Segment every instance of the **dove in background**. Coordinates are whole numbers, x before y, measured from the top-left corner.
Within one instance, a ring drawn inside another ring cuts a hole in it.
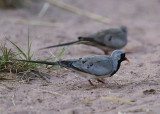
[[[68,45],[77,44],[83,44],[93,46],[98,48],[104,51],[105,54],[109,54],[107,53],[110,52],[114,50],[123,48],[127,43],[127,28],[124,26],[123,26],[119,28],[115,28],[104,30],[103,30],[94,34],[84,37],[78,37],[78,40],[76,41],[65,43],[60,44],[46,47],[40,49],[40,50],[43,49],[47,49],[51,48],[64,46]]]

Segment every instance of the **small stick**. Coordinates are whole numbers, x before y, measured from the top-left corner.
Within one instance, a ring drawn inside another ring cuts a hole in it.
[[[109,100],[116,101],[128,104],[132,105],[137,104],[135,102],[127,101],[122,99],[111,97],[97,97],[99,98],[94,98],[86,101],[85,103],[89,103],[96,100],[100,99],[105,100]]]
[[[56,92],[44,90],[42,89],[34,89],[32,90],[37,90],[48,93],[55,95],[64,96],[64,95]]]
[[[43,75],[42,72],[37,71],[36,73],[43,79],[46,80],[47,83],[51,83],[50,79]]]
[[[15,95],[13,94],[11,98],[11,100],[14,106],[15,106],[15,102],[14,99]]]
[[[104,99],[109,100],[116,101],[129,104],[134,105],[135,103],[136,102],[127,101],[122,99],[111,97],[100,97],[100,99]]]
[[[43,22],[41,21],[33,21],[25,20],[11,19],[12,20],[8,19],[8,20],[3,21],[7,23],[19,24],[30,25],[39,26],[43,26],[54,27],[58,27],[62,25],[59,23]]]
[[[54,0],[45,0],[51,4],[66,10],[76,13],[80,15],[83,15],[90,18],[98,21],[102,23],[108,23],[111,21],[107,18],[102,16],[89,12],[85,11],[75,7],[68,4],[66,4],[62,2]]]
[[[49,3],[45,3],[43,6],[43,7],[38,15],[40,17],[44,16],[50,5]]]

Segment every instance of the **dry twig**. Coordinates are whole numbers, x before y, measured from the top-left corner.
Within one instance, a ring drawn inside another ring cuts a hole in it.
[[[54,27],[58,27],[62,25],[59,23],[43,22],[44,21],[34,21],[24,20],[20,19],[22,20],[18,19],[13,19],[9,20],[10,19],[3,21],[7,23],[19,24],[30,25],[39,26],[43,26]]]
[[[85,11],[70,5],[56,0],[45,0],[51,4],[61,8],[75,13],[81,15],[85,16],[98,21],[102,23],[108,23],[111,21],[107,18],[102,16],[89,12]]]
[[[49,93],[55,95],[64,96],[64,95],[57,92],[49,91],[41,89],[34,89],[32,90],[37,90],[43,92]]]

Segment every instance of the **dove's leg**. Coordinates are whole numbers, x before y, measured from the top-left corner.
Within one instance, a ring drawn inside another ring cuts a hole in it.
[[[97,79],[97,81],[102,83],[105,84],[105,82],[101,80]]]
[[[109,55],[108,51],[104,51],[105,56],[106,55]]]
[[[88,81],[92,87],[93,86],[95,85],[90,81],[92,80],[88,80]]]

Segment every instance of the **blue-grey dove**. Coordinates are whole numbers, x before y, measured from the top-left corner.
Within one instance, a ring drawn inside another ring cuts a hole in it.
[[[126,61],[125,60],[129,62],[125,55],[125,52],[121,50],[116,50],[112,52],[111,56],[102,55],[98,55],[81,58],[75,59],[64,60],[55,62],[37,61],[18,60],[15,61],[31,62],[32,63],[37,63],[51,65],[58,65],[62,67],[64,67],[71,70],[76,72],[80,74],[81,76],[86,77],[90,84],[93,85],[93,82],[92,84],[91,79],[95,79],[100,82],[103,83],[104,83],[101,79],[105,78],[106,77],[110,77],[114,75],[119,69],[122,61]]]

